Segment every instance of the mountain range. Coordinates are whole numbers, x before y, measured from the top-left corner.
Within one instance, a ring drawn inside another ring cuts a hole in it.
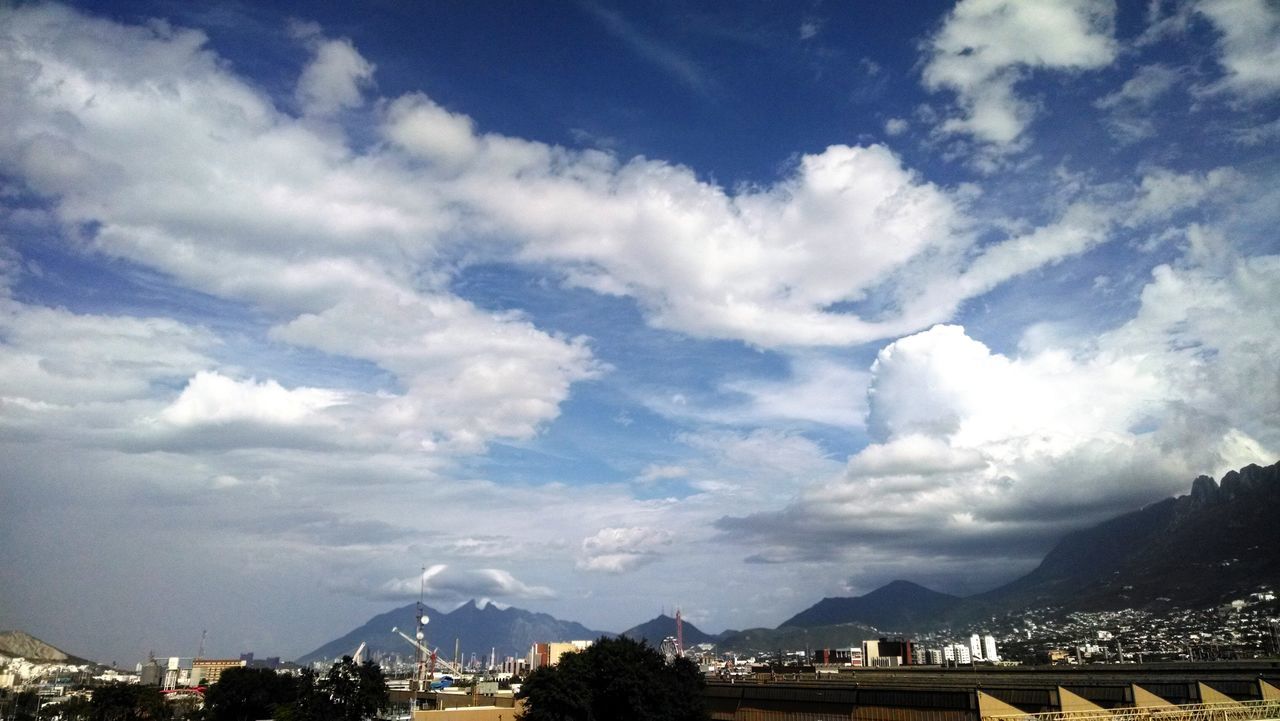
[[[1064,537],[1032,572],[998,588],[968,598],[941,593],[904,580],[895,581],[862,596],[825,598],[776,627],[707,634],[686,621],[682,629],[686,647],[708,642],[725,651],[848,646],[890,632],[907,633],[1026,608],[1056,606],[1066,611],[1126,608],[1201,607],[1240,597],[1263,586],[1280,587],[1280,462],[1267,467],[1253,465],[1225,474],[1220,484],[1205,475],[1193,481],[1190,494],[1165,500]],[[523,656],[534,642],[595,638],[612,635],[543,614],[470,602],[449,613],[429,611],[428,638],[451,658],[453,639],[461,639],[465,653]],[[395,625],[412,634],[414,603],[381,615],[298,660],[304,662],[350,654],[364,640],[372,652],[394,652],[412,656],[412,646],[389,630]],[[664,614],[621,633],[656,646],[675,633],[675,619]]]
[[[425,629],[427,647],[438,650],[439,657],[453,659],[456,639],[465,644],[462,648],[463,656],[473,653],[487,657],[492,651],[500,660],[508,656],[524,657],[534,642],[585,639],[594,639],[610,634],[589,629],[575,622],[561,620],[544,613],[533,612],[513,607],[501,608],[494,604],[471,600],[450,612],[439,611],[427,606],[426,611],[429,621]],[[417,604],[411,603],[374,617],[361,626],[299,658],[298,662],[304,664],[353,654],[361,642],[366,643],[366,655],[397,654],[412,659],[417,652],[409,642],[392,631],[393,626],[410,636],[414,634]]]

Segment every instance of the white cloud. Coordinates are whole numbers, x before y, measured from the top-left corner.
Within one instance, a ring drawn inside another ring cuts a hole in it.
[[[283,114],[202,47],[203,35],[122,27],[44,6],[14,11],[5,20],[16,35],[54,39],[9,47],[9,64],[40,67],[40,73],[5,76],[9,132],[0,143],[0,153],[15,159],[29,183],[58,198],[57,214],[64,223],[98,223],[95,248],[162,271],[195,289],[259,306],[280,320],[275,337],[348,355],[347,341],[367,349],[361,357],[379,364],[399,364],[381,351],[392,336],[405,346],[418,336],[420,322],[399,333],[386,324],[379,342],[359,341],[355,310],[371,302],[389,312],[417,306],[465,337],[491,327],[541,358],[574,357],[550,362],[549,394],[537,394],[525,408],[551,408],[563,398],[561,389],[596,372],[583,343],[534,332],[513,315],[487,317],[447,294],[447,259],[514,258],[561,274],[569,282],[637,300],[653,325],[699,336],[736,339],[760,346],[846,345],[899,335],[948,319],[961,300],[1061,256],[1018,251],[1020,262],[999,261],[1004,273],[984,271],[995,259],[971,251],[975,235],[960,200],[909,170],[888,148],[835,146],[801,157],[792,175],[772,185],[728,192],[680,166],[639,158],[624,162],[599,150],[576,151],[476,131],[471,120],[417,93],[380,103],[377,112],[387,144],[354,152],[334,127],[316,128]],[[929,286],[969,264],[981,275],[940,295]],[[893,276],[910,277],[888,309],[869,300]],[[1043,63],[1069,64],[1088,54],[1049,45]],[[65,27],[94,28],[72,50],[55,45]],[[495,420],[524,438],[531,423]],[[541,422],[555,416],[544,410],[531,413]],[[144,137],[149,153],[135,153]]]
[[[928,44],[930,57],[922,75],[926,87],[933,90],[948,89],[956,92],[962,115],[946,120],[941,127],[942,132],[971,134],[980,141],[998,145],[1014,144],[1036,113],[1033,104],[1016,96],[1016,86],[1025,71],[1041,69],[1080,71],[1109,66],[1117,52],[1112,36],[1115,4],[1102,0],[962,0],[950,13],[941,29]]]
[[[64,309],[45,308],[0,298],[0,396],[56,405],[69,405],[147,399],[153,395],[155,384],[183,379],[213,363],[207,354],[219,344],[209,331],[164,318],[141,318],[92,314],[76,314]]]
[[[1129,143],[1155,136],[1157,132],[1156,123],[1151,111],[1152,106],[1181,80],[1181,71],[1159,64],[1141,66],[1118,90],[1095,101],[1094,106],[1110,113],[1103,119],[1113,137],[1123,143]]]
[[[517,182],[486,183],[476,203],[529,239],[522,252],[527,259],[567,265],[576,281],[600,291],[635,296],[655,325],[701,336],[739,338],[761,346],[851,343],[891,333],[895,322],[869,322],[853,314],[825,310],[834,303],[858,300],[884,276],[922,254],[949,250],[964,243],[963,219],[952,201],[938,188],[918,180],[887,148],[833,146],[820,154],[803,156],[795,176],[771,188],[730,196],[721,189],[698,181],[689,170],[639,159],[616,168],[586,155],[572,171],[575,183],[523,174]]]
[[[667,530],[641,527],[610,527],[601,529],[595,534],[582,540],[577,566],[580,570],[618,574],[632,571],[657,560],[673,542],[673,534]]]
[[[215,372],[201,371],[192,378],[177,399],[162,411],[161,416],[166,422],[179,426],[225,423],[235,421],[249,421],[273,424],[292,424],[311,421],[324,409],[343,403],[345,398],[343,393],[325,389],[304,387],[287,390],[274,380],[259,382],[255,380],[238,381]]]
[[[1129,225],[1167,221],[1177,212],[1196,207],[1209,200],[1219,200],[1227,193],[1242,185],[1243,175],[1230,168],[1217,168],[1204,173],[1178,173],[1165,168],[1156,167],[1149,170],[1142,177],[1139,188],[1125,223]]]
[[[782,380],[737,380],[724,383],[721,390],[748,395],[750,403],[711,416],[740,423],[766,423],[772,421],[800,421],[821,423],[850,428],[861,428],[864,424],[866,409],[866,390],[869,377],[865,371],[853,369],[842,363],[820,358],[797,356],[791,360],[791,376]]]
[[[1148,109],[1157,100],[1174,87],[1180,78],[1180,74],[1177,70],[1161,64],[1144,65],[1115,92],[1101,98],[1095,102],[1095,106],[1104,109],[1111,109],[1119,107],[1130,106],[1140,109]]]
[[[347,108],[357,107],[363,103],[362,89],[372,83],[375,66],[364,58],[347,39],[332,40],[313,38],[314,57],[304,69],[298,81],[295,95],[300,106],[310,115],[325,115]]]
[[[68,225],[96,224],[92,249],[161,271],[177,283],[248,305],[274,323],[269,333],[277,340],[376,363],[395,375],[404,393],[361,397],[347,417],[352,435],[381,435],[395,443],[437,452],[475,452],[496,436],[527,438],[556,416],[571,384],[600,372],[584,340],[562,338],[540,331],[514,313],[487,313],[441,289],[448,280],[431,266],[441,238],[457,223],[425,171],[415,171],[401,156],[353,155],[333,128],[316,128],[283,114],[203,46],[203,34],[156,26],[134,28],[86,18],[57,5],[19,8],[0,18],[10,35],[31,40],[0,48],[4,66],[31,71],[0,75],[7,132],[0,140],[0,152],[37,189],[56,198],[57,218]],[[345,42],[313,41],[318,57],[303,73],[304,98],[318,111],[348,106],[359,97],[347,92],[372,71]]]
[[[679,465],[665,465],[651,464],[645,468],[637,478],[637,482],[645,484],[652,483],[658,481],[688,477],[689,473],[688,469]]]
[[[908,120],[901,118],[891,118],[886,121],[884,126],[886,134],[890,136],[898,136],[909,130],[910,124]]]
[[[1254,100],[1268,97],[1280,91],[1280,74],[1275,70],[1280,64],[1280,8],[1266,0],[1205,0],[1194,7],[1212,22],[1221,35],[1219,43],[1220,60],[1226,74],[1215,89],[1226,90],[1244,98]]]
[[[830,474],[839,464],[817,443],[798,433],[766,429],[757,429],[749,432],[705,431],[680,435],[678,441],[703,454],[701,464],[691,467],[692,485],[706,493],[733,499],[741,508],[747,505],[764,506],[789,500],[795,491],[811,480]]]
[[[1116,508],[1132,508],[1181,491],[1200,473],[1219,474],[1248,463],[1273,461],[1280,452],[1280,385],[1280,322],[1271,311],[1274,284],[1280,280],[1280,256],[1240,257],[1217,233],[1193,225],[1186,254],[1175,264],[1155,268],[1135,318],[1084,346],[1055,348],[1038,341],[1021,358],[997,354],[956,326],[938,326],[885,346],[871,370],[869,430],[877,440],[849,458],[844,472],[810,484],[785,510],[721,519],[719,526],[734,536],[763,543],[759,560],[857,558],[861,547],[894,548],[944,559],[1004,556],[1019,564],[1031,564],[1063,531],[1114,516]]]
[[[531,585],[519,580],[508,571],[494,568],[460,569],[448,564],[435,564],[426,569],[422,575],[404,579],[394,579],[379,586],[372,594],[377,598],[393,600],[417,598],[423,587],[430,597],[459,600],[490,597],[527,600],[556,598],[555,592],[548,587]]]
[[[464,115],[452,113],[440,107],[424,95],[414,94],[399,97],[389,105],[383,130],[388,139],[400,147],[420,157],[451,167],[457,166],[472,159],[480,149],[481,141],[476,136],[472,120]]]

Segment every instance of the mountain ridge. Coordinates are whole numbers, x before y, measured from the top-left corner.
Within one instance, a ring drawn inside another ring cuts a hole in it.
[[[857,622],[875,627],[895,630],[909,628],[925,617],[933,617],[949,611],[962,601],[960,597],[935,591],[909,581],[895,580],[864,595],[855,597],[827,597],[780,624],[778,628],[790,626],[808,628]]]
[[[619,635],[636,640],[644,640],[652,647],[659,647],[666,637],[676,637],[676,619],[663,613],[656,617],[624,631]],[[714,643],[719,639],[719,635],[714,635],[703,632],[687,620],[682,622],[682,636],[686,648],[703,643]]]
[[[1280,464],[1263,467],[1253,464],[1226,473],[1220,483],[1205,475],[1194,479],[1189,493],[1159,501],[1063,537],[1031,572],[989,591],[964,597],[943,593],[906,580],[896,580],[858,597],[826,597],[774,627],[707,633],[686,622],[683,629],[686,646],[712,642],[722,650],[754,650],[787,647],[847,646],[888,633],[908,633],[1031,607],[1059,606],[1067,610],[1105,610],[1161,604],[1188,607],[1214,604],[1263,584],[1280,587],[1280,532]],[[447,614],[429,609],[428,639],[444,639],[443,655],[449,656],[447,641],[461,637],[467,651],[522,656],[533,642],[596,638],[613,635],[550,616],[513,607],[479,606],[473,599]],[[412,646],[389,631],[393,625],[412,630],[414,603],[376,616],[364,625],[300,658],[300,662],[352,653],[362,640],[369,643],[370,652],[385,651],[412,655]],[[675,633],[674,619],[663,614],[621,633],[656,645]]]
[[[576,622],[558,619],[548,614],[513,607],[501,608],[491,603],[482,604],[473,599],[447,613],[426,606],[429,622],[425,628],[427,647],[437,649],[443,658],[452,658],[455,638],[460,642],[463,657],[474,654],[488,658],[492,651],[500,660],[508,656],[521,657],[527,654],[532,643],[554,640],[593,639],[613,634],[591,630]],[[394,626],[411,636],[415,627],[417,603],[412,603],[375,616],[364,624],[300,657],[297,662],[303,664],[352,654],[360,643],[365,643],[368,655],[397,654],[411,658],[417,653],[410,643],[391,631]]]
[[[966,597],[949,596],[906,581],[895,581],[859,597],[827,597],[784,622],[782,626],[857,623],[904,632],[930,629],[944,624],[1033,607],[1059,606],[1067,610],[1108,610],[1155,605],[1203,606],[1224,601],[1265,584],[1280,587],[1280,555],[1272,551],[1280,545],[1280,467],[1279,462],[1265,467],[1253,464],[1225,473],[1220,483],[1203,474],[1193,481],[1189,493],[1164,499],[1064,536],[1032,571],[999,587]]]

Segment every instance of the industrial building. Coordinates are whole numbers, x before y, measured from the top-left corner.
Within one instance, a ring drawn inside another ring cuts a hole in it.
[[[709,682],[704,695],[713,721],[811,721],[835,719],[862,721],[1215,721],[1257,721],[1280,718],[1280,662],[1092,666],[1074,669],[973,667],[962,671],[920,667],[844,669],[835,674],[807,674],[772,682],[764,675],[753,681]]]

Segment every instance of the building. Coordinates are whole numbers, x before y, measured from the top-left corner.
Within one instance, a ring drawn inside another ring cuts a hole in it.
[[[863,665],[863,653],[861,649],[849,647],[850,648],[827,648],[815,650],[812,656],[812,663],[822,665],[833,665],[859,667]]]
[[[970,648],[964,644],[954,643],[947,646],[942,649],[943,660],[945,664],[952,665],[970,665],[973,661]]]
[[[217,682],[224,671],[230,668],[246,667],[247,662],[242,659],[197,659],[192,662],[190,681],[191,686],[209,685]]]
[[[1000,660],[997,650],[996,641],[993,635],[988,634],[983,637],[983,656],[985,660],[992,662],[996,662]]]
[[[594,643],[590,640],[575,640],[564,642],[536,643],[531,647],[528,659],[528,666],[530,670],[548,666],[553,666],[557,664],[563,654],[584,650]]]
[[[896,658],[896,662],[889,663],[889,665],[911,665],[917,662],[914,658],[914,645],[911,641],[901,638],[892,639],[880,638],[877,643],[880,657],[885,658]]]
[[[863,666],[872,667],[876,665],[876,659],[880,657],[879,648],[879,642],[874,640],[866,640],[862,642],[862,648]]]

